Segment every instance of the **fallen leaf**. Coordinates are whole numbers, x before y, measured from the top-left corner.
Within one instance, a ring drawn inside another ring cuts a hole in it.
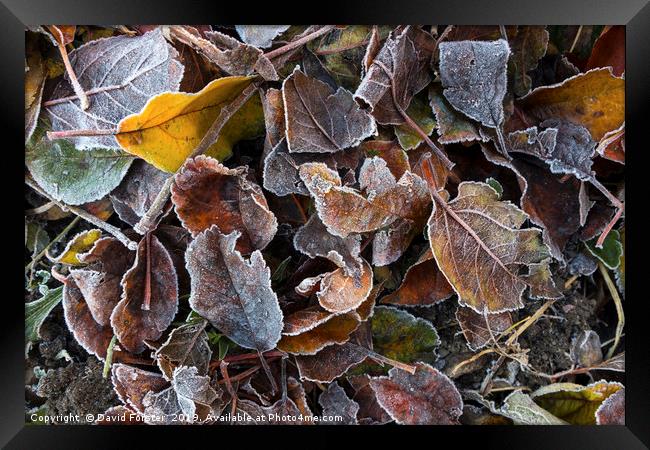
[[[624,98],[625,80],[614,76],[609,68],[593,69],[585,73],[579,74],[554,85],[538,87],[527,95],[516,102],[516,106],[523,109],[532,120],[540,123],[548,119],[556,119],[570,121],[583,126],[588,129],[593,139],[598,142],[606,133],[619,128],[625,120],[624,114],[625,106]]]
[[[41,108],[43,91],[47,76],[40,52],[31,50],[25,62],[25,143],[27,143],[36,128]]]
[[[514,68],[513,73],[513,90],[515,95],[520,96],[526,95],[530,90],[532,85],[532,81],[528,73],[536,68],[540,59],[546,54],[549,39],[549,35],[545,26],[524,26],[518,28],[517,33],[511,42],[512,48],[512,56],[510,60],[513,64]]]
[[[456,316],[468,346],[472,351],[476,351],[486,346],[494,339],[498,339],[500,334],[512,326],[513,322],[511,314],[506,312],[495,314],[487,314],[485,315],[477,313],[472,308],[459,307],[456,312]]]
[[[465,117],[450,105],[444,96],[441,85],[436,84],[432,84],[429,90],[430,105],[434,111],[440,144],[447,144],[472,141],[487,141],[489,138],[481,133],[478,125]]]
[[[443,274],[438,267],[430,249],[427,249],[411,267],[409,267],[399,287],[392,293],[382,298],[381,303],[403,306],[430,306],[451,297],[454,293],[454,291]]]
[[[415,425],[452,425],[459,424],[458,419],[462,413],[463,404],[461,396],[453,382],[439,371],[424,363],[418,363],[416,373],[412,374],[396,368],[390,369],[388,377],[378,377],[371,380],[370,385],[375,392],[379,403],[398,424]]]
[[[427,136],[431,135],[436,124],[431,107],[425,102],[416,97],[414,97],[405,113],[418,125],[420,129],[424,131]],[[411,150],[419,146],[424,140],[415,131],[406,124],[395,126],[395,134],[401,147],[405,150]]]
[[[619,266],[623,255],[623,245],[621,242],[621,234],[616,230],[612,230],[605,239],[601,248],[596,248],[596,238],[584,243],[588,251],[600,261],[608,268],[615,271]]]
[[[545,386],[534,392],[531,396],[535,403],[559,418],[564,420],[573,425],[596,425],[596,412],[606,398],[624,388],[622,384],[614,382],[607,382],[603,380],[585,386],[569,383],[558,383]]]
[[[286,122],[286,134],[289,153],[331,153],[356,146],[367,137],[377,134],[376,126],[371,116],[361,109],[354,100],[351,93],[341,87],[335,91],[325,83],[308,77],[297,68],[293,72],[283,83],[282,90]]]
[[[625,70],[625,26],[613,25],[615,26],[606,26],[605,28],[594,44],[591,54],[585,67],[586,70],[601,67],[612,67],[612,73],[618,77],[622,76]]]
[[[178,287],[177,276],[170,255],[154,235],[146,235],[139,243],[134,264],[124,275],[121,282],[122,288],[122,298],[113,311],[111,317],[111,325],[121,345],[132,353],[140,353],[146,349],[144,341],[149,340],[153,341],[158,340],[174,319],[178,308]]]
[[[115,391],[122,403],[132,408],[139,413],[143,413],[145,408],[143,404],[143,399],[148,392],[159,392],[167,387],[169,383],[163,376],[157,373],[143,370],[129,365],[118,363],[111,365],[111,378]]]
[[[367,349],[353,343],[347,343],[342,345],[334,345],[326,347],[314,355],[300,356],[295,357],[296,363],[300,374],[300,378],[307,380],[326,383],[330,383],[335,379],[344,374],[352,367],[364,361],[369,353]]]
[[[40,327],[51,312],[62,300],[63,286],[58,287],[50,290],[40,298],[34,301],[25,304],[25,335],[26,343],[32,342],[38,340],[40,336]]]
[[[504,401],[504,403],[499,412],[506,417],[512,419],[515,425],[565,425],[568,423],[553,415],[536,404],[528,395],[523,393],[519,389],[508,395]]]
[[[377,306],[371,319],[373,348],[375,352],[392,359],[405,363],[413,363],[417,361],[425,363],[434,363],[437,358],[436,349],[440,344],[438,333],[430,322],[424,319],[416,317],[406,312],[393,307],[385,306]]]
[[[52,262],[75,266],[81,265],[82,263],[79,259],[79,255],[86,252],[92,248],[95,243],[101,236],[102,232],[98,229],[90,229],[77,234],[68,242],[63,250],[58,256],[54,257],[47,255]]]
[[[206,320],[200,320],[195,323],[190,323],[184,324],[172,330],[165,342],[156,350],[154,356],[159,367],[166,378],[171,380],[174,370],[180,366],[195,367],[199,375],[207,375],[212,352],[208,343],[208,334],[205,332]]]
[[[353,400],[348,397],[343,389],[339,386],[337,382],[333,382],[328,385],[327,390],[320,395],[318,401],[323,410],[322,416],[332,419],[322,421],[323,424],[344,425],[354,425],[358,424],[357,416],[359,409],[359,405]]]
[[[548,249],[542,242],[540,230],[531,228],[520,229],[528,216],[513,204],[498,200],[497,192],[487,184],[474,182],[463,182],[458,187],[458,196],[445,204],[441,196],[435,203],[428,225],[429,242],[438,266],[459,296],[459,304],[468,306],[480,313],[497,313],[524,307],[521,297],[526,285],[524,280],[518,273],[520,268],[543,260],[549,256]]]
[[[141,36],[131,37],[123,35],[91,41],[69,53],[70,63],[90,103],[89,108],[84,111],[80,107],[78,99],[68,79],[60,82],[44,106],[54,131],[75,130],[115,130],[122,119],[132,114],[136,114],[149,102],[151,97],[164,92],[177,91],[182,77],[183,67],[176,59],[178,52],[167,43],[160,28],[156,29]],[[74,137],[69,138],[77,148],[82,150],[100,147],[116,149],[120,148],[113,136],[107,135]]]
[[[596,425],[625,425],[625,389],[623,388],[613,394],[603,401],[603,402],[596,411]]]
[[[191,277],[191,294],[189,302],[192,308],[238,345],[263,352],[274,348],[280,339],[283,325],[283,317],[276,295],[271,288],[270,272],[260,252],[256,249],[247,260],[234,248],[240,233],[236,231],[224,236],[215,225],[198,234],[189,246],[186,255],[186,264]]]
[[[174,177],[174,181],[171,187],[172,197],[176,212],[183,225],[195,237],[200,233],[216,225],[222,233],[229,234],[234,231],[241,233],[237,246],[238,251],[248,254],[255,249],[263,249],[273,238],[277,229],[277,221],[274,214],[269,209],[262,190],[249,176],[247,167],[227,168],[211,157],[205,156],[198,156],[188,160]]]
[[[405,26],[392,32],[373,61],[355,93],[355,98],[368,105],[374,117],[379,123],[399,125],[405,122],[402,112],[407,110],[414,95],[426,87],[431,80],[429,65],[436,42],[430,34],[415,26]]]
[[[440,76],[442,83],[444,96],[454,108],[487,127],[498,128],[504,120],[503,101],[507,88],[507,78],[506,69],[510,51],[507,41],[501,39],[496,41],[474,41],[440,42]]]
[[[267,48],[271,46],[274,39],[288,29],[289,29],[290,25],[236,25],[235,27],[242,40],[246,43],[261,48]]]

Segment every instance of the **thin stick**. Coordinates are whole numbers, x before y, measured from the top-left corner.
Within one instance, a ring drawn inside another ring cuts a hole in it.
[[[389,358],[383,355],[374,352],[370,350],[368,356],[372,359],[379,363],[383,364],[383,363],[391,365],[391,366],[399,368],[413,374],[416,372],[416,367]]]
[[[150,233],[145,234],[146,244],[146,270],[145,274],[144,297],[143,302],[141,306],[141,309],[146,311],[150,310],[151,294],[151,244]]]
[[[25,178],[25,183],[33,189],[40,195],[51,201],[54,201],[59,207],[65,211],[69,211],[97,227],[111,234],[128,248],[131,250],[137,250],[137,243],[131,240],[116,227],[105,222],[81,208],[64,204],[54,199],[41,189],[34,181],[29,178]]]
[[[610,359],[618,345],[624,328],[625,320],[624,312],[622,302],[617,290],[607,270],[603,264],[599,262],[599,268],[615,304],[618,320],[614,342],[608,351],[607,355],[607,359]]]
[[[25,274],[44,256],[51,246],[57,242],[61,239],[77,224],[80,219],[81,218],[77,216],[71,221],[69,225],[67,225],[63,231],[58,235],[49,243],[47,245],[41,252],[39,252],[25,268]]]
[[[301,46],[329,32],[336,27],[332,25],[328,25],[322,27],[315,31],[309,34],[278,48],[268,52],[264,54],[267,58],[272,59],[277,57]]]
[[[105,380],[107,378],[112,364],[113,354],[114,347],[117,341],[116,335],[113,335],[109,344],[107,348],[107,352],[102,376]]]
[[[51,131],[46,131],[47,138],[50,140],[62,139],[72,137],[100,136],[109,135],[114,135],[118,133],[118,129],[104,129],[100,130],[92,129],[75,129],[73,130]]]
[[[569,50],[569,53],[573,53],[574,50],[577,44],[579,38],[583,29],[583,25],[580,25],[577,31],[572,44]]]
[[[228,373],[227,366],[228,368],[228,363],[222,360],[220,364],[220,369],[225,382],[226,388],[231,397],[231,415],[234,416],[236,411],[237,402],[238,398],[234,389],[230,378]]]
[[[260,351],[258,355],[263,369],[271,385],[271,394],[273,395],[276,393],[277,389],[277,383],[276,383],[269,366],[264,356]]]
[[[258,85],[253,83],[246,88],[229,104],[223,107],[219,114],[195,149],[191,153],[186,160],[202,154],[209,149],[212,144],[217,141],[223,127],[230,119],[252,96],[257,91]],[[168,178],[149,209],[134,227],[135,231],[143,235],[155,228],[156,221],[168,199],[170,193],[170,189],[173,182],[174,174]],[[181,170],[182,166],[175,172],[177,173]]]

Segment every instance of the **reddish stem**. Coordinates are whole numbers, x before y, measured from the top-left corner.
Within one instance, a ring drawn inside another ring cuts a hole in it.
[[[146,269],[145,274],[144,297],[143,304],[141,305],[141,309],[146,311],[150,310],[151,294],[151,246],[150,233],[147,233],[145,237],[146,241]]]

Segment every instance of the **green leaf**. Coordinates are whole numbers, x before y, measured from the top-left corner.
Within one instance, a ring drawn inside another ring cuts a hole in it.
[[[79,205],[100,199],[117,187],[125,175],[134,158],[123,151],[98,148],[87,150],[77,150],[69,140],[57,140],[51,141],[45,136],[44,129],[37,130],[26,148],[25,162],[32,176],[41,188],[56,200],[72,205]]]
[[[46,295],[35,301],[25,304],[25,335],[27,343],[39,339],[39,329],[44,321],[56,305],[57,306],[61,301],[62,299],[63,286],[58,287],[50,290]]]
[[[30,222],[25,224],[25,245],[29,251],[33,254],[37,254],[46,247],[50,240],[48,235],[46,231],[36,223]]]
[[[515,425],[564,425],[568,423],[558,418],[539,406],[526,394],[519,391],[515,391],[506,398],[503,405],[498,413],[511,419]]]
[[[376,306],[371,322],[374,351],[389,358],[406,363],[412,363],[418,361],[432,363],[436,361],[436,348],[439,344],[438,333],[430,322],[393,307],[383,306]]]
[[[406,113],[427,135],[431,135],[436,125],[432,109],[428,104],[415,97],[412,101]],[[415,148],[421,144],[423,140],[415,131],[406,124],[403,124],[395,127],[395,133],[400,145],[405,150],[410,150]]]
[[[596,248],[596,238],[593,239],[585,243],[586,246],[590,253],[600,260],[607,268],[614,270],[619,267],[623,251],[623,246],[619,232],[616,230],[612,230],[605,239],[602,248]]]
[[[503,193],[503,188],[499,181],[493,178],[490,177],[485,180],[486,183],[496,191],[498,195],[498,199],[501,199],[501,197]]]

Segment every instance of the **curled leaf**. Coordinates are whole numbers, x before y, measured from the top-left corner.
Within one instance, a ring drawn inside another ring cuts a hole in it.
[[[97,229],[92,229],[81,232],[76,235],[69,241],[64,249],[58,256],[49,258],[55,263],[60,263],[75,266],[82,264],[79,259],[79,255],[90,250],[93,245],[101,236],[101,230]]]
[[[358,423],[357,416],[359,409],[359,405],[353,400],[348,397],[343,389],[339,386],[337,382],[333,382],[328,385],[327,390],[320,395],[318,401],[323,409],[323,416],[335,418],[332,420],[327,420],[322,423],[326,423],[340,425],[354,425]]]

